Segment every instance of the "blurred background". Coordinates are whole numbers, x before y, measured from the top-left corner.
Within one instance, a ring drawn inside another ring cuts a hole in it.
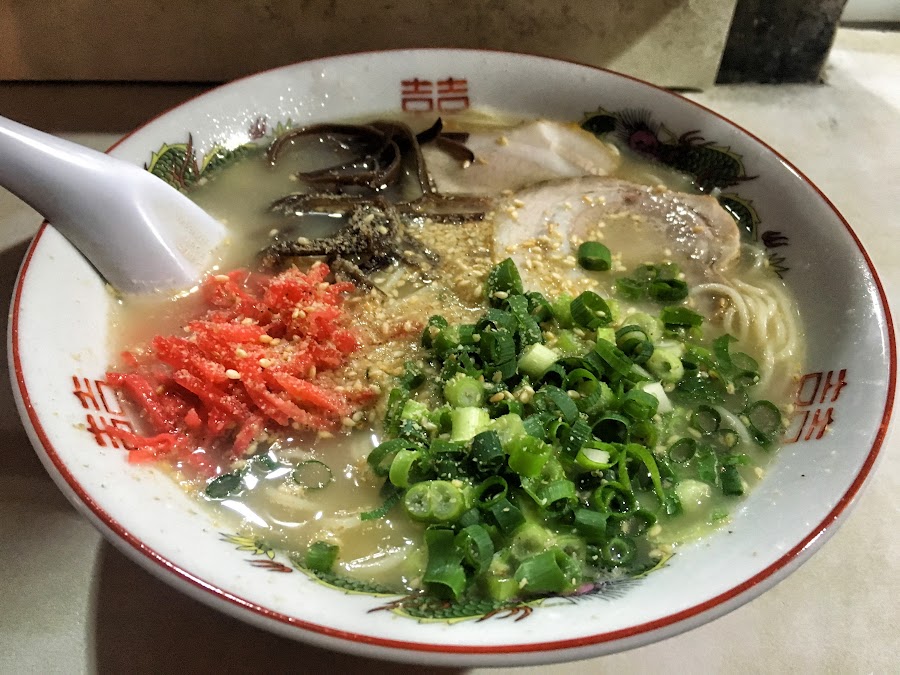
[[[533,53],[603,66],[665,86],[685,90],[704,90],[717,83],[821,83],[824,65],[839,23],[884,30],[900,20],[899,0],[593,0],[538,2],[531,0],[488,0],[466,3],[449,0],[281,0],[111,0],[102,4],[85,0],[55,0],[50,4],[27,0],[4,0],[0,5],[0,114],[51,131],[127,131],[150,117],[214,85],[264,69],[333,54],[400,47],[457,47],[488,48]]]

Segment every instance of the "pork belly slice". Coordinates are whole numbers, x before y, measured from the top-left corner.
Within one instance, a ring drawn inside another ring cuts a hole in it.
[[[464,144],[475,154],[476,162],[466,165],[430,144],[422,147],[427,166],[439,192],[449,194],[459,193],[489,195],[498,195],[505,190],[517,190],[529,185],[554,178],[572,177],[588,175],[608,175],[616,169],[620,162],[620,152],[612,145],[602,141],[576,125],[540,120],[513,127],[472,132]]]
[[[546,277],[549,269],[574,277],[585,273],[582,269],[548,263],[555,256],[577,255],[577,242],[592,240],[603,242],[614,255],[614,272],[630,270],[643,263],[673,262],[679,265],[689,284],[717,278],[739,257],[740,237],[736,222],[713,197],[650,187],[608,177],[580,177],[545,182],[518,191],[499,204],[495,216],[495,254],[500,258],[510,255],[519,266],[526,288],[540,290],[548,288]]]

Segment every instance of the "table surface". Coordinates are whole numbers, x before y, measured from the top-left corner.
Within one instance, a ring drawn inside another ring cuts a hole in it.
[[[276,637],[220,614],[176,592],[119,553],[67,502],[38,462],[17,416],[8,378],[0,378],[0,454],[8,459],[0,466],[0,672],[78,673],[85,672],[238,672],[308,670],[333,667],[395,673],[418,669],[333,653]],[[650,672],[677,665],[678,672],[813,672],[846,673],[900,672],[900,541],[895,533],[900,514],[900,436],[895,432],[884,446],[878,468],[843,527],[804,566],[769,592],[722,618],[665,642],[577,664],[594,672]],[[900,293],[900,33],[865,32],[841,29],[827,68],[825,85],[729,86],[689,95],[760,136],[799,166],[846,216],[873,260],[897,317]],[[19,264],[41,218],[0,188],[0,301],[7,308]],[[103,150],[117,138],[110,134],[71,134],[67,137]],[[570,672],[576,665],[528,668],[536,673]]]

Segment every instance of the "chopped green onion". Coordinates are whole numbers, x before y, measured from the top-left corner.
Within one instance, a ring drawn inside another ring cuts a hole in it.
[[[397,380],[400,386],[409,390],[413,390],[419,387],[425,380],[425,375],[421,368],[411,361],[404,362],[404,374]]]
[[[516,330],[517,324],[516,318],[509,312],[496,308],[489,308],[475,325],[476,332],[480,335],[486,332],[501,331],[508,333],[512,333]]]
[[[661,481],[661,477],[654,457],[651,451],[647,448],[641,445],[634,443],[629,443],[626,447],[626,452],[638,458],[644,465],[649,473],[656,494],[661,503],[665,500],[665,495]]]
[[[611,459],[616,450],[612,444],[596,441],[590,446],[582,447],[578,452],[576,459],[576,463],[581,467],[590,471],[604,470],[610,468],[614,462]]]
[[[551,306],[552,313],[560,328],[573,328],[573,323],[571,309],[572,297],[566,294],[561,294]]]
[[[656,446],[659,433],[657,428],[652,419],[634,421],[629,430],[629,441],[649,447],[654,447]]]
[[[321,489],[333,482],[333,475],[331,469],[325,464],[317,460],[308,460],[298,464],[292,473],[292,479],[298,486],[308,489]]]
[[[655,345],[654,350],[645,363],[647,370],[664,382],[669,383],[679,382],[684,375],[684,366],[681,360],[683,348],[679,343]]]
[[[506,480],[501,476],[492,476],[484,481],[476,487],[472,495],[477,508],[484,510],[488,510],[495,505],[506,498],[508,491],[508,485]]]
[[[459,326],[454,325],[446,327],[439,331],[433,339],[433,344],[432,348],[439,354],[444,356],[448,355],[460,346]]]
[[[540,292],[533,291],[524,294],[528,301],[529,314],[539,323],[549,320],[553,316],[551,304]]]
[[[240,492],[242,484],[242,475],[237,472],[223,474],[211,480],[207,485],[205,489],[205,494],[212,499],[224,499]]]
[[[449,325],[446,319],[441,316],[437,315],[429,318],[424,329],[420,340],[423,347],[428,348],[432,348],[434,340],[441,331]]]
[[[744,492],[744,485],[736,465],[725,465],[721,471],[721,487],[724,494],[734,496],[741,496]]]
[[[711,448],[703,447],[702,451],[698,450],[696,463],[698,475],[701,480],[711,485],[717,485],[719,480],[720,466],[718,458],[715,452]]]
[[[451,441],[467,441],[473,438],[477,434],[487,429],[490,422],[489,412],[485,409],[476,407],[459,407],[453,409],[450,414],[451,422]]]
[[[691,426],[704,434],[714,434],[718,429],[721,422],[721,416],[719,412],[713,408],[705,404],[697,407],[691,417]]]
[[[455,544],[463,553],[463,559],[478,573],[484,571],[491,563],[495,548],[490,536],[485,528],[477,523],[464,528],[456,535]]]
[[[508,498],[503,498],[489,508],[489,511],[494,518],[501,531],[505,534],[510,534],[525,522],[525,518],[520,509],[510,502]]]
[[[585,353],[589,348],[586,341],[576,335],[573,330],[565,329],[559,329],[556,335],[556,340],[554,348],[561,355],[566,357],[575,356],[579,356]]]
[[[621,513],[629,512],[635,507],[635,498],[631,490],[617,482],[609,482],[596,489],[592,497],[592,503],[595,509],[602,511],[611,511]]]
[[[673,393],[673,397],[677,402],[688,403],[696,403],[701,402],[711,405],[722,404],[727,393],[724,386],[717,380],[696,375],[686,376],[679,380],[676,388]]]
[[[578,500],[577,492],[573,482],[566,479],[560,479],[547,484],[538,491],[539,504],[545,509],[549,509],[554,506],[558,508],[577,504]]]
[[[395,435],[399,427],[402,413],[406,403],[410,397],[409,391],[405,388],[396,387],[391,390],[388,398],[384,420],[384,427],[388,434]]]
[[[641,300],[646,294],[646,284],[627,277],[621,277],[616,282],[616,289],[618,294],[622,297],[628,300]]]
[[[529,593],[560,593],[576,586],[581,574],[569,564],[572,559],[559,549],[551,549],[523,561],[516,570],[515,578],[521,588]]]
[[[381,506],[373,510],[361,513],[360,518],[361,521],[377,520],[385,517],[390,511],[400,500],[402,496],[402,491],[387,483],[391,488],[386,496],[384,501]]]
[[[572,319],[575,324],[592,330],[608,324],[612,321],[612,313],[606,302],[598,295],[590,291],[584,291],[571,302],[570,308]]]
[[[566,373],[564,368],[558,364],[552,364],[545,372],[540,379],[543,384],[547,384],[558,387],[562,385],[566,378]]]
[[[489,363],[497,365],[504,363],[511,360],[515,360],[516,352],[514,339],[511,333],[500,330],[481,333],[479,345],[482,357]]]
[[[578,263],[582,268],[593,271],[606,271],[610,269],[611,265],[611,255],[610,251],[604,244],[594,241],[588,241],[583,243],[578,247],[577,256]]]
[[[653,343],[657,342],[662,338],[664,325],[660,319],[644,312],[637,312],[627,316],[627,323],[638,327],[644,331],[647,340]]]
[[[753,373],[759,373],[759,366],[756,360],[747,354],[742,352],[737,352],[730,355],[732,365],[738,370]]]
[[[510,449],[508,463],[510,469],[521,476],[528,477],[537,477],[552,453],[553,448],[535,437],[527,436],[513,444]]]
[[[468,526],[481,523],[482,519],[481,513],[477,507],[473,507],[464,512],[456,522],[455,525],[462,528],[468,527]]]
[[[574,457],[584,445],[591,437],[591,428],[589,424],[581,419],[576,419],[574,423],[567,427],[561,439],[562,450],[570,457]]]
[[[500,293],[509,295],[514,294],[522,294],[524,290],[521,277],[515,264],[511,258],[508,258],[503,261],[492,268],[489,273],[485,284],[486,295],[489,301],[493,302],[497,298],[496,294]]]
[[[595,374],[589,370],[584,368],[575,368],[566,373],[565,388],[569,390],[576,390],[582,395],[586,395],[599,388],[600,382]]]
[[[408,399],[404,404],[401,410],[400,417],[401,420],[409,420],[419,422],[427,418],[430,412],[429,408],[424,404],[412,399]]]
[[[322,541],[316,541],[307,550],[304,560],[304,565],[306,568],[316,572],[327,573],[331,571],[337,558],[339,551],[339,546]]]
[[[462,491],[450,482],[442,480],[434,480],[417,483],[408,489],[404,497],[404,507],[406,512],[413,520],[429,523],[449,523],[458,519],[466,509],[466,501]]]
[[[401,420],[397,433],[399,437],[412,443],[424,445],[429,441],[429,434],[422,425],[417,422],[410,420]]]
[[[527,435],[526,429],[522,419],[519,415],[510,413],[495,419],[490,422],[491,429],[497,432],[502,446],[505,450],[512,443],[521,439]]]
[[[522,352],[518,360],[518,370],[524,374],[537,380],[555,363],[559,356],[558,352],[539,343],[534,343],[526,347]]]
[[[456,538],[452,530],[428,528],[425,533],[425,540],[428,552],[428,561],[422,580],[440,597],[456,599],[461,595],[466,585],[466,577],[465,572],[461,564],[464,554],[456,544]]]
[[[651,299],[661,303],[678,302],[688,297],[688,286],[684,281],[677,279],[659,279],[650,283],[648,290],[648,294]]]
[[[628,357],[612,343],[601,338],[595,345],[593,352],[599,356],[605,364],[607,364],[612,371],[623,376],[628,374],[632,368],[632,363]]]
[[[513,558],[520,561],[545,551],[552,546],[555,539],[554,533],[542,525],[536,522],[527,522],[516,530],[509,544],[508,549]]]
[[[779,432],[782,426],[782,421],[781,414],[777,407],[769,401],[765,400],[761,400],[752,404],[746,411],[746,415],[750,422],[749,426],[751,431],[756,437],[758,441],[765,444],[771,442]]]
[[[627,442],[630,425],[629,421],[620,415],[611,413],[599,419],[594,425],[592,429],[594,436],[603,441],[610,443],[623,443]]]
[[[615,343],[619,349],[636,363],[643,363],[652,355],[654,348],[645,331],[638,325],[633,324],[620,328],[615,334]]]
[[[640,389],[631,389],[625,396],[621,404],[622,411],[629,417],[637,421],[648,420],[655,415],[659,406],[659,402],[655,396]]]
[[[631,539],[623,537],[613,537],[601,547],[601,552],[604,562],[613,566],[619,566],[626,565],[632,561],[636,554],[636,547],[634,543]]]
[[[583,508],[575,509],[574,516],[574,520],[575,528],[590,541],[596,541],[605,539],[606,535],[607,522],[609,514]]]
[[[668,455],[671,460],[680,464],[685,464],[693,458],[697,451],[697,444],[695,440],[690,438],[681,438],[668,448]]]
[[[567,423],[573,423],[578,417],[579,412],[576,405],[566,392],[554,386],[546,385],[539,390],[538,394],[538,398],[540,402],[547,401],[552,405],[548,407],[550,412],[556,410]]]
[[[494,430],[488,430],[475,435],[472,441],[471,452],[472,460],[481,471],[486,472],[499,470],[505,462],[506,455],[503,449],[499,434]]]
[[[682,327],[691,328],[700,326],[703,321],[703,317],[699,314],[685,307],[674,307],[670,306],[662,309],[660,314],[660,318],[667,327]]]
[[[409,486],[409,478],[413,465],[421,458],[422,452],[415,450],[402,449],[396,453],[390,467],[389,474],[389,479],[392,484],[401,488],[405,488]]]
[[[625,514],[610,514],[613,518],[619,522],[619,529],[622,534],[626,534],[630,536],[639,536],[648,530],[657,520],[656,516],[651,512],[645,509],[640,508]]]
[[[443,390],[445,398],[450,405],[456,407],[476,407],[482,405],[484,401],[485,391],[483,383],[471,377],[463,375],[457,375],[445,384]]]
[[[511,312],[516,319],[518,323],[517,333],[519,337],[519,341],[521,346],[542,342],[543,339],[542,332],[536,320],[529,312],[529,302],[526,297],[519,295],[510,295],[507,300]]]
[[[403,449],[412,450],[416,449],[415,445],[403,439],[391,439],[380,444],[370,452],[367,458],[367,462],[377,476],[386,477],[389,475],[391,464],[396,453]]]

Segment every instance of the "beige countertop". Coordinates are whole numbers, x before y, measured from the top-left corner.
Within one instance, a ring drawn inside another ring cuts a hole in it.
[[[41,466],[18,419],[7,377],[0,384],[0,516],[0,673],[302,672],[334,668],[396,673],[415,669],[327,652],[270,635],[218,613],[182,595],[138,567],[112,547],[67,502]],[[772,590],[721,619],[674,638],[625,653],[573,664],[510,671],[548,674],[586,669],[590,672],[754,673],[759,672],[871,673],[900,672],[900,540],[895,534],[900,512],[900,435],[894,432],[883,447],[879,467],[844,525],[809,562]],[[826,193],[850,222],[877,267],[896,317],[900,307],[900,34],[841,30],[830,59],[826,85],[720,87],[691,97],[739,123],[786,155]],[[7,308],[17,269],[41,218],[22,203],[0,189],[0,301]],[[117,138],[109,134],[75,134],[69,138],[103,150]]]

